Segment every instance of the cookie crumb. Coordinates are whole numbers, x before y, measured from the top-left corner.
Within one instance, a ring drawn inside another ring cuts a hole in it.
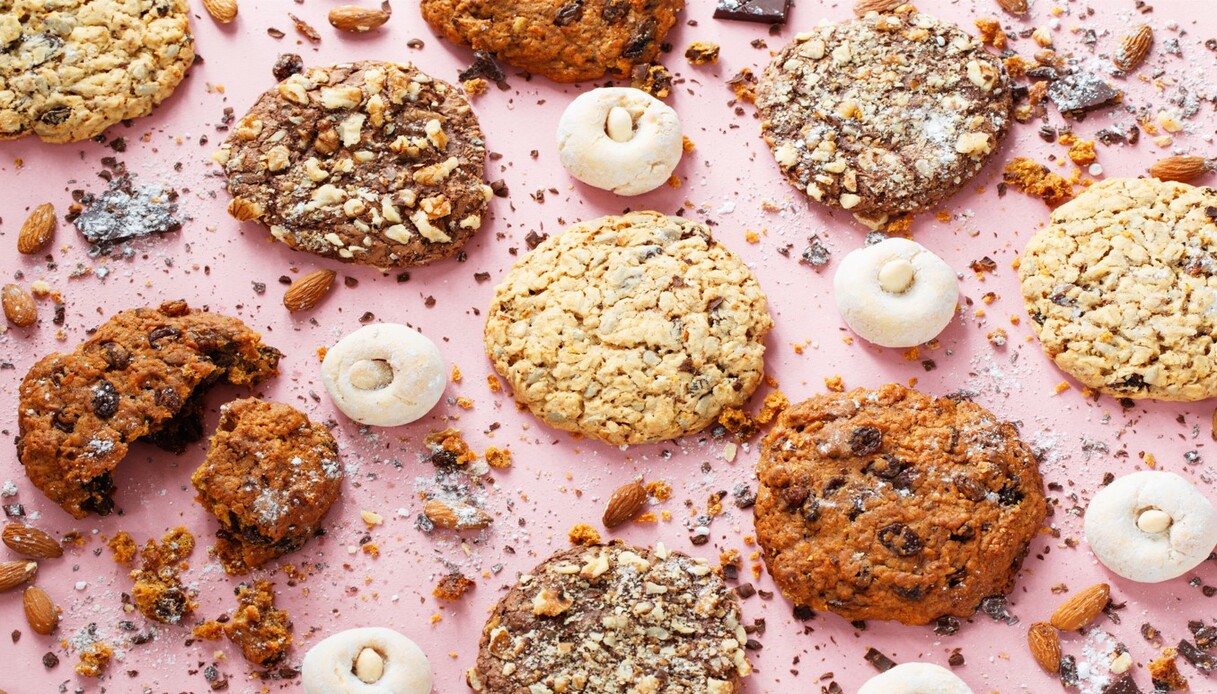
[[[475,582],[459,572],[452,572],[442,577],[432,592],[435,597],[442,600],[453,601],[460,599],[463,595],[476,586]]]
[[[1004,181],[1019,188],[1028,195],[1041,198],[1047,205],[1056,205],[1073,197],[1072,187],[1068,180],[1050,170],[1045,166],[1030,159],[1020,157],[1014,159],[1005,166],[1003,175]]]
[[[659,99],[667,98],[670,94],[673,80],[671,73],[661,64],[653,64],[649,65],[637,65],[633,67],[631,75],[631,87],[641,90]]]
[[[112,550],[114,562],[129,566],[138,553],[138,547],[130,534],[126,531],[119,531],[108,541],[107,546]]]
[[[130,575],[135,581],[132,596],[136,608],[147,618],[167,624],[176,624],[198,606],[191,599],[191,594],[181,582],[178,572],[185,567],[185,560],[193,551],[195,543],[193,535],[184,527],[179,526],[163,536],[159,544],[153,539],[148,540],[142,551],[142,568],[132,571]]]
[[[569,532],[568,537],[571,544],[576,545],[589,546],[598,544],[602,541],[600,535],[596,529],[586,524],[576,524]]]
[[[240,647],[245,658],[256,665],[269,666],[277,664],[284,659],[292,643],[290,620],[286,612],[274,607],[273,585],[266,580],[258,580],[252,585],[242,584],[238,587],[237,596],[239,605],[232,618],[224,627],[225,634],[230,641]]]
[[[510,449],[501,449],[492,446],[487,448],[484,454],[484,457],[489,465],[494,468],[508,468],[512,466],[512,455]]]
[[[688,46],[685,52],[685,56],[689,63],[694,65],[717,64],[719,58],[720,48],[718,44],[708,42],[696,41]]]
[[[112,649],[107,643],[98,641],[88,645],[81,651],[79,660],[74,669],[79,676],[98,678],[105,672],[114,654]]]

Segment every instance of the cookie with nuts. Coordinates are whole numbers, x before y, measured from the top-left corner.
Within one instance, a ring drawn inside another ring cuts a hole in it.
[[[661,544],[650,550],[617,542],[559,551],[522,576],[496,606],[483,629],[476,666],[467,671],[467,683],[475,692],[496,693],[581,691],[616,694],[647,692],[655,694],[736,694],[752,670],[745,653],[746,636],[737,599],[706,560],[667,550]]]
[[[261,96],[213,157],[228,177],[229,213],[241,221],[255,220],[268,227],[274,237],[296,249],[349,262],[386,269],[419,265],[455,255],[482,226],[492,192],[484,180],[485,145],[477,119],[461,91],[408,65],[371,61],[312,68],[290,76]]]
[[[762,118],[763,135],[787,180],[813,200],[872,219],[929,209],[965,185],[995,154],[1008,129],[1012,100],[1010,80],[1001,61],[958,27],[904,7],[896,14],[873,14],[846,22],[821,26],[800,35],[780,51],[765,70],[759,84],[756,103]]]
[[[970,617],[984,598],[1008,592],[1047,510],[1036,459],[1015,428],[974,403],[930,396],[893,384],[873,390],[862,389],[814,397],[785,410],[763,442],[758,467],[759,489],[754,513],[757,535],[768,570],[785,596],[797,605],[834,612],[850,620],[886,619],[922,625],[942,616]]]

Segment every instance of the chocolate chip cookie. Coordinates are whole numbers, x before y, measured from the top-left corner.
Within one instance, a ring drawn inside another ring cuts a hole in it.
[[[1007,132],[1012,102],[1010,80],[1001,61],[985,51],[981,43],[955,26],[912,10],[895,14],[877,14],[801,33],[773,59],[760,80],[756,102],[762,118],[762,133],[789,182],[815,200],[871,219],[931,208],[966,184],[993,156]]]
[[[0,0],[0,140],[35,134],[46,142],[61,143],[92,138],[120,120],[144,116],[173,93],[195,58],[189,23],[189,9],[186,0],[55,0]]]
[[[252,386],[276,374],[280,353],[238,319],[191,309],[183,301],[172,301],[155,308],[138,308],[117,313],[71,353],[54,353],[38,361],[25,376],[19,391],[17,453],[30,481],[75,518],[84,518],[90,511],[106,516],[113,508],[113,471],[134,441],[141,439],[177,453],[202,436],[202,395],[215,382]]]
[[[492,191],[484,181],[485,143],[476,117],[461,91],[408,65],[371,61],[307,69],[289,77],[261,96],[212,158],[223,167],[233,199],[227,209],[237,220],[256,220],[267,226],[273,236],[298,250],[383,269],[418,265],[455,255],[482,226]]]
[[[492,694],[577,691],[617,694],[648,692],[655,694],[735,694],[752,669],[744,650],[746,637],[737,600],[706,561],[666,550],[661,544],[652,550],[616,543],[561,550],[524,575],[497,604],[483,630],[476,666],[467,672],[467,682],[474,691]]]
[[[1153,179],[1109,179],[1096,184],[1052,213],[1051,223],[1031,238],[1021,258],[1019,271],[1026,306],[1045,352],[1064,370],[1089,387],[1120,397],[1191,401],[1217,397],[1217,350],[1214,346],[1217,319],[1217,191]]]
[[[628,78],[634,65],[650,63],[655,57],[684,5],[683,0],[484,0],[421,0],[423,18],[438,32],[453,42],[493,54],[505,62],[563,83],[584,81],[603,77]]]
[[[1007,593],[1047,512],[1041,478],[1031,450],[1019,440],[1017,430],[974,403],[932,397],[894,384],[874,390],[863,389],[818,396],[786,409],[762,443],[755,521],[767,568],[784,595],[798,606],[830,610],[850,620],[891,619],[907,624],[925,624],[941,616],[970,617],[985,597]]]
[[[697,431],[712,422],[724,408],[741,406],[755,390],[763,375],[764,338],[772,325],[766,298],[750,269],[733,253],[713,239],[703,224],[650,211],[585,221],[542,243],[514,267],[498,288],[489,309],[485,329],[485,350],[496,368],[513,387],[516,399],[553,427],[595,437],[614,445],[657,442]]]

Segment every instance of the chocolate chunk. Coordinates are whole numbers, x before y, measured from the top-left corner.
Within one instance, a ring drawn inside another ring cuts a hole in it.
[[[82,199],[83,210],[73,221],[80,233],[95,246],[95,252],[105,252],[117,244],[132,239],[178,231],[183,223],[177,215],[177,191],[158,185],[135,186],[130,175],[124,173],[111,181],[106,191],[99,195],[87,194]]]
[[[1142,694],[1142,692],[1133,680],[1131,675],[1125,675],[1125,676],[1113,682],[1102,690],[1102,694]]]
[[[786,23],[789,6],[789,0],[719,0],[713,16],[717,19],[723,19],[764,23],[777,24]]]
[[[475,51],[475,61],[467,68],[459,73],[458,77],[462,82],[474,79],[481,78],[495,83],[501,88],[507,88],[506,77],[491,53],[484,51]]]
[[[1070,655],[1065,655],[1061,657],[1059,673],[1059,677],[1063,687],[1078,687],[1080,684],[1080,680],[1075,657]]]
[[[869,647],[864,657],[867,661],[880,672],[885,672],[896,666],[896,663],[884,654],[872,647]]]
[[[1122,97],[1122,93],[1091,73],[1079,72],[1051,83],[1048,87],[1048,97],[1064,115],[1075,116],[1116,102]]]
[[[922,539],[909,527],[901,523],[894,523],[880,529],[878,533],[879,542],[892,552],[903,557],[911,557],[921,552],[924,547]]]
[[[273,75],[276,79],[281,81],[291,76],[300,72],[303,68],[303,62],[300,55],[293,53],[284,53],[279,56],[272,68]]]
[[[817,270],[825,266],[829,263],[831,256],[830,252],[817,234],[808,238],[808,245],[804,250],[801,255],[800,263],[808,265]]]
[[[1203,672],[1210,672],[1217,668],[1217,658],[1210,654],[1200,649],[1194,644],[1186,640],[1180,640],[1178,647],[1179,654],[1195,667]]]
[[[1207,625],[1200,621],[1189,621],[1187,627],[1194,637],[1196,646],[1203,650],[1208,650],[1217,645],[1217,627]]]
[[[113,416],[117,412],[119,404],[119,396],[118,392],[112,384],[105,380],[101,380],[93,388],[92,407],[96,415],[103,419],[107,419]]]

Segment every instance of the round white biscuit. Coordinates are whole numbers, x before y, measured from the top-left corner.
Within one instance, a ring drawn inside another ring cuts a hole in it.
[[[1217,544],[1217,514],[1211,502],[1183,477],[1165,471],[1140,471],[1119,478],[1097,492],[1086,509],[1084,528],[1087,541],[1098,560],[1114,573],[1137,582],[1156,583],[1178,577],[1204,562]]]
[[[896,666],[885,672],[870,679],[859,689],[858,694],[973,694],[973,690],[964,682],[948,670],[937,665],[926,663],[905,663]]]
[[[611,87],[594,89],[579,96],[568,105],[559,122],[557,136],[560,160],[570,174],[586,184],[622,195],[637,195],[653,190],[668,181],[683,153],[683,139],[680,121],[675,110],[639,89]]]
[[[365,326],[346,336],[328,350],[322,364],[322,374],[325,388],[339,409],[350,418],[363,424],[378,426],[395,426],[416,421],[425,415],[438,403],[446,385],[446,373],[438,347],[427,337],[405,325],[384,323]]]
[[[336,633],[317,643],[306,655],[303,661],[301,675],[306,694],[430,694],[432,687],[432,671],[425,654],[412,640],[389,628],[370,627],[351,629]]]

